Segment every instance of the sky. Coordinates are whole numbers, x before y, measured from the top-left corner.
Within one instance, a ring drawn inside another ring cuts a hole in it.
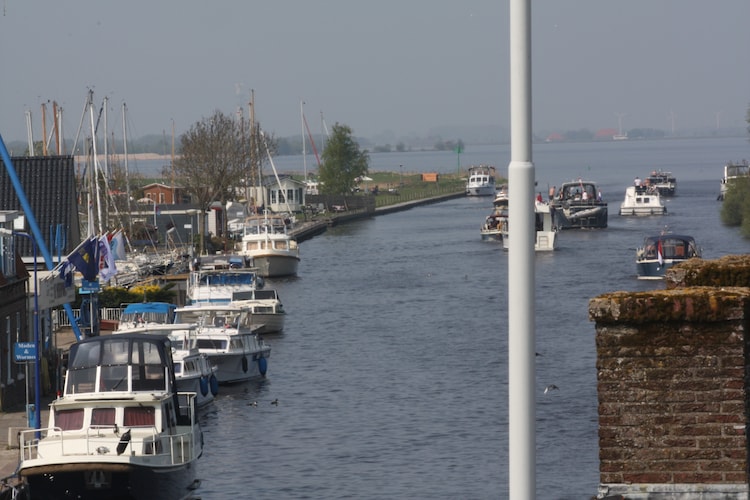
[[[303,113],[313,134],[336,123],[348,125],[359,137],[424,137],[444,127],[510,127],[509,42],[509,2],[493,0],[381,0],[377,2],[350,0],[196,1],[0,0],[0,133],[5,141],[27,140],[27,112],[31,113],[35,141],[42,136],[42,103],[47,103],[48,132],[53,101],[63,108],[63,135],[73,138],[80,124],[88,91],[92,88],[97,109],[107,96],[108,131],[121,134],[122,104],[127,104],[128,137],[183,132],[218,110],[228,114],[245,113],[254,91],[256,117],[263,129],[281,138],[301,134]],[[647,127],[661,129],[744,127],[750,96],[750,0],[532,0],[532,127],[536,131]]]

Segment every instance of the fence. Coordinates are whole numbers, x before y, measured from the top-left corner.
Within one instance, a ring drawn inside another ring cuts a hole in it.
[[[56,328],[65,327],[70,327],[71,325],[68,315],[64,309],[58,309],[53,311],[53,322]],[[99,308],[99,319],[119,321],[122,310],[121,308]],[[80,309],[73,309],[73,314],[76,319],[80,318]]]

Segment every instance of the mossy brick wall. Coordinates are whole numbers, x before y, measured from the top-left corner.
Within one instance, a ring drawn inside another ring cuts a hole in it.
[[[599,413],[600,476],[601,484],[748,484],[748,446],[746,432],[748,417],[748,344],[747,326],[750,315],[750,289],[742,287],[693,287],[649,292],[618,292],[601,295],[589,301],[589,316],[596,324]]]

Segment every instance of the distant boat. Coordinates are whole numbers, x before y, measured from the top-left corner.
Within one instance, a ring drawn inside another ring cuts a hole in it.
[[[655,188],[661,196],[674,196],[676,193],[676,177],[671,172],[667,172],[660,170],[655,170],[645,179],[647,186]]]
[[[469,176],[466,185],[466,195],[471,196],[490,196],[495,195],[495,185],[496,181],[495,176],[495,166],[480,165],[478,166],[470,166],[468,169]]]
[[[718,197],[719,200],[724,200],[727,191],[730,184],[737,179],[742,178],[750,178],[750,165],[747,160],[742,160],[742,162],[730,162],[725,165],[720,187],[720,193]]]
[[[503,236],[503,232],[507,231],[508,205],[509,201],[508,197],[507,186],[503,185],[499,189],[496,194],[493,204],[493,211],[487,216],[480,229],[481,240],[494,240],[501,241]]]

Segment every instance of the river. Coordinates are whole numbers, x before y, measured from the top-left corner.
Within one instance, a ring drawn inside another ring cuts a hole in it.
[[[497,242],[480,241],[479,227],[491,208],[491,199],[460,198],[335,227],[301,244],[302,259],[297,278],[269,280],[267,286],[277,288],[288,312],[285,333],[265,338],[273,347],[267,379],[225,388],[201,417],[206,447],[198,466],[201,498],[308,499],[356,498],[499,499],[508,498],[508,289],[508,256]],[[534,161],[540,190],[580,176],[598,182],[609,204],[608,229],[561,232],[558,251],[536,255],[536,384],[537,494],[539,498],[584,499],[597,494],[598,456],[595,331],[588,317],[588,300],[607,291],[660,289],[662,283],[635,279],[635,250],[645,236],[665,228],[694,235],[706,258],[749,252],[750,242],[720,223],[719,182],[725,162],[750,157],[750,146],[745,138],[730,139],[534,145]],[[672,171],[677,179],[677,196],[667,200],[668,214],[661,217],[627,218],[616,215],[625,190],[636,175],[643,177],[657,168]],[[385,165],[403,165],[404,172],[449,171],[456,168],[456,154],[446,153],[372,154],[373,167],[398,171]],[[460,163],[491,163],[507,174],[508,147],[495,146],[463,153]],[[544,387],[553,382],[560,390],[544,394]],[[292,169],[290,158],[279,170]]]

